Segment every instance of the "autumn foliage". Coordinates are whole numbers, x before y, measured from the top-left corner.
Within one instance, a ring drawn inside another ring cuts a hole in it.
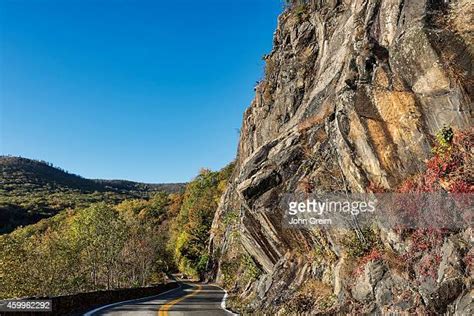
[[[9,234],[0,235],[0,298],[30,297],[37,296],[55,296],[110,289],[141,287],[163,282],[166,274],[180,271],[198,278],[207,266],[207,246],[210,228],[220,197],[225,188],[232,169],[232,164],[219,172],[204,170],[192,181],[188,183],[184,192],[170,194],[163,192],[158,192],[149,198],[127,199],[117,204],[103,202],[73,209],[66,209],[55,216],[25,227],[21,227]]]
[[[420,193],[443,192],[460,196],[474,193],[473,173],[474,159],[473,147],[474,141],[474,129],[463,131],[454,131],[446,126],[436,136],[436,144],[433,148],[433,157],[426,162],[426,171],[404,182],[399,189],[399,193]],[[408,233],[411,242],[407,252],[403,255],[403,259],[409,266],[416,266],[416,272],[423,278],[436,278],[436,271],[441,261],[441,257],[438,251],[447,236],[454,232],[449,229],[427,227],[400,232],[404,234]],[[469,207],[469,199],[465,200],[458,198],[459,207]],[[446,217],[446,221],[452,220]]]
[[[426,171],[404,182],[399,189],[401,193],[424,192],[435,192],[441,190],[453,193],[474,193],[474,155],[473,151],[474,139],[474,129],[463,131],[453,132],[451,128],[444,128],[438,133],[436,138],[437,142],[433,149],[434,156],[426,162]]]

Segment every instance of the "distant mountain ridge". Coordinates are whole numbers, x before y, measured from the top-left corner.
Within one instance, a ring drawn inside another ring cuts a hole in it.
[[[104,201],[110,203],[115,204],[127,199],[146,199],[157,192],[175,193],[184,189],[185,184],[181,183],[159,184],[151,184],[122,180],[87,179],[68,172],[47,162],[20,157],[10,156],[0,156],[0,233],[9,232],[18,226],[31,224],[43,218],[52,216],[64,209],[87,206],[92,203]]]
[[[12,156],[0,156],[0,182],[4,190],[14,187],[18,184],[23,184],[27,183],[29,188],[34,188],[48,186],[51,188],[67,188],[80,190],[84,192],[92,192],[97,191],[101,192],[112,191],[120,192],[129,191],[145,192],[156,191],[164,191],[169,193],[173,193],[183,189],[184,183],[156,184],[143,183],[126,180],[116,180],[88,179],[71,173],[44,161]]]

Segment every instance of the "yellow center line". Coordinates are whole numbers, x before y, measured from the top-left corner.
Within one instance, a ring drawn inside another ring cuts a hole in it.
[[[197,288],[191,293],[187,295],[176,299],[162,306],[158,311],[157,315],[160,316],[168,316],[168,312],[172,306],[173,306],[180,302],[197,294],[202,290],[202,286],[201,285],[197,285]]]

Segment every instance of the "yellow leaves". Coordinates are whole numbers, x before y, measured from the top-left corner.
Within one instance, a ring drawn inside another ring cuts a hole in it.
[[[187,185],[184,195],[170,197],[173,213],[178,215],[171,226],[171,235],[168,246],[173,251],[176,265],[179,270],[191,275],[196,276],[202,273],[208,260],[207,253],[207,247],[212,221],[220,199],[223,193],[227,188],[228,179],[232,173],[233,169],[233,163],[218,172],[214,172],[207,169],[202,169],[199,175]]]
[[[132,200],[126,200],[122,202],[118,205],[116,207],[117,210],[122,213],[132,212],[133,214],[137,214],[144,209],[147,205],[147,201],[143,200],[134,199]]]

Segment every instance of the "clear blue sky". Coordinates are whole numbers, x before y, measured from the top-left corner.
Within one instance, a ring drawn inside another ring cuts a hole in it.
[[[252,100],[254,83],[263,77],[263,55],[271,50],[273,34],[282,5],[281,0],[160,0],[152,1],[130,0],[0,0],[0,153],[45,160],[69,171],[90,178],[123,179],[147,182],[168,182],[187,181],[194,177],[201,167],[219,169],[235,158],[242,113]]]

